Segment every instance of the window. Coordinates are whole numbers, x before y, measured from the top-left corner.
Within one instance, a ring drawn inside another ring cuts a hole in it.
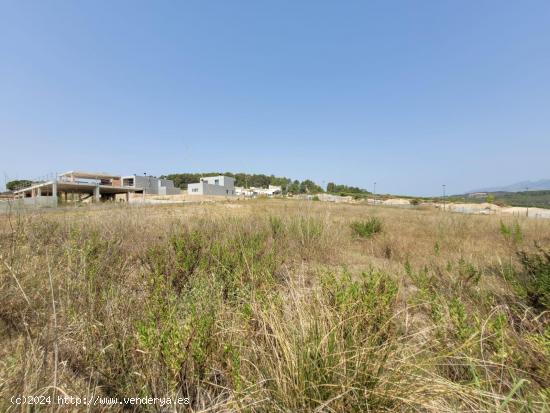
[[[198,192],[198,188],[192,188],[192,192]]]
[[[219,179],[215,179],[215,181],[214,181],[216,185],[219,185]]]
[[[226,194],[229,194],[229,190],[226,190]]]

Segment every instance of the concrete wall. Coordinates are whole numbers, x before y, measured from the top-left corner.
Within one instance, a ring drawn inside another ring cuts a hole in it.
[[[181,192],[180,188],[176,188],[172,180],[164,179],[159,179],[158,182],[158,193],[161,195],[179,195]]]
[[[142,176],[137,175],[133,176],[134,180],[134,187],[137,188],[144,189],[146,194],[158,194],[158,178],[150,176]]]
[[[23,205],[29,207],[57,207],[58,197],[54,196],[38,196],[40,197],[28,198],[23,198],[16,201],[23,201]]]
[[[13,210],[30,209],[34,208],[51,207],[56,207],[58,198],[51,196],[40,196],[38,197],[33,197],[21,198],[10,200],[4,200],[0,201],[0,212],[4,213]]]

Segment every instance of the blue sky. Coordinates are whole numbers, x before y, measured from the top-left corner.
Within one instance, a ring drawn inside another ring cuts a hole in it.
[[[380,192],[426,195],[439,194],[444,183],[450,193],[532,179],[550,178],[550,2],[546,1],[183,1],[179,2],[125,1],[4,1],[0,5],[0,179],[29,178],[72,169],[158,175],[173,172],[220,170],[283,175],[299,179],[311,178],[321,184],[331,181],[369,188],[375,180]]]

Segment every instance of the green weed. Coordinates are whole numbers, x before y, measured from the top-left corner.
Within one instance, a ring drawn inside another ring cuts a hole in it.
[[[354,221],[351,225],[352,230],[355,235],[360,238],[369,238],[381,232],[382,232],[382,222],[377,217],[372,217],[364,221]]]

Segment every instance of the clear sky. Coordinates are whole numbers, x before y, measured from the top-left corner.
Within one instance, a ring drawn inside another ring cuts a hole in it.
[[[371,189],[375,180],[380,192],[426,195],[439,194],[444,183],[450,193],[532,179],[550,178],[550,1],[366,1],[41,1],[1,0],[0,9],[0,169],[2,185],[5,179],[30,178],[71,169],[159,175],[174,172],[227,171],[275,174],[300,179],[311,178],[320,184],[332,181]]]

